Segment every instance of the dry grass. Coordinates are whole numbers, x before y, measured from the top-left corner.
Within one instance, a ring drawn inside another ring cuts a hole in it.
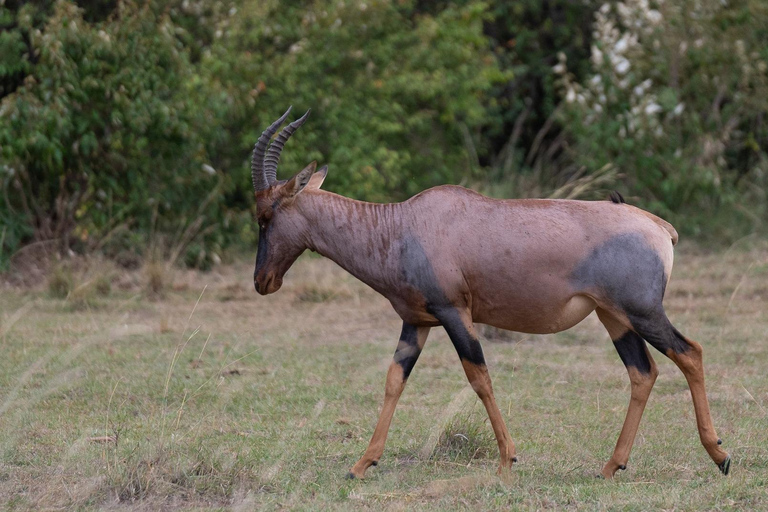
[[[3,286],[0,298],[0,454],[0,503],[17,510],[126,508],[132,510],[183,509],[567,509],[765,509],[768,505],[764,487],[768,477],[768,339],[768,243],[749,239],[725,253],[709,254],[683,246],[665,304],[675,325],[705,346],[708,386],[715,423],[734,460],[731,477],[722,477],[698,443],[690,398],[682,374],[662,356],[656,356],[661,373],[640,429],[628,468],[612,483],[593,478],[612,451],[630,395],[627,376],[605,332],[593,316],[567,333],[548,336],[519,335],[503,342],[490,339],[484,344],[500,407],[518,447],[519,462],[505,480],[496,477],[497,448],[481,405],[467,385],[456,356],[443,330],[434,329],[395,415],[385,455],[366,481],[345,481],[344,474],[365,449],[380,406],[386,370],[401,326],[389,303],[325,260],[303,257],[289,273],[280,293],[261,298],[252,289],[250,264],[218,267],[206,275],[188,271],[160,272],[160,294],[153,294],[153,271],[70,269],[67,295],[56,299],[44,283],[33,289]],[[86,307],[74,307],[70,298],[79,287],[88,288]]]

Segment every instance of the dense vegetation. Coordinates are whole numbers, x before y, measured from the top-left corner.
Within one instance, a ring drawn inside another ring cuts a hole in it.
[[[312,107],[312,117],[288,146],[281,163],[282,173],[294,172],[313,159],[331,165],[327,188],[368,201],[399,200],[436,183],[460,183],[503,196],[578,195],[601,198],[610,187],[622,191],[634,203],[664,214],[685,232],[731,237],[761,229],[768,218],[768,122],[768,29],[763,25],[768,9],[761,0],[705,1],[688,4],[634,0],[618,3],[525,0],[518,2],[464,0],[448,1],[325,0],[288,2],[247,0],[1,1],[0,9],[0,267],[24,244],[44,243],[60,251],[101,251],[128,262],[154,251],[201,266],[227,245],[253,242],[248,150],[262,129],[292,103],[297,113]]]

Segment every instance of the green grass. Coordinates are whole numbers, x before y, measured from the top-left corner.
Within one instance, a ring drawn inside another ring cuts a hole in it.
[[[679,252],[665,307],[678,328],[704,345],[708,389],[716,427],[734,461],[730,477],[722,477],[699,443],[691,401],[683,376],[664,356],[654,354],[661,370],[627,468],[612,483],[594,478],[612,452],[630,398],[627,374],[600,323],[592,316],[568,333],[549,336],[518,335],[508,341],[484,342],[498,403],[517,446],[519,461],[507,478],[496,477],[497,447],[483,408],[467,384],[454,350],[442,329],[434,329],[401,399],[380,465],[369,470],[365,481],[348,481],[343,478],[365,449],[378,415],[386,372],[401,326],[389,303],[325,260],[303,257],[289,273],[282,291],[264,298],[253,292],[248,264],[220,267],[207,274],[178,271],[164,277],[164,293],[158,296],[145,281],[158,277],[141,270],[127,276],[111,270],[111,287],[84,271],[66,277],[70,290],[92,281],[100,287],[84,301],[45,288],[0,288],[0,501],[13,510],[62,509],[96,510],[121,504],[130,509],[469,509],[605,509],[638,510],[765,509],[768,505],[768,339],[767,244],[754,243],[711,255],[686,246]]]

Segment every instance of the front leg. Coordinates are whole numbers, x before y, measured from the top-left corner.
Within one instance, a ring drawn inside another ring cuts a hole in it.
[[[435,317],[442,323],[452,341],[459,356],[467,378],[470,384],[484,405],[490,420],[496,438],[500,453],[500,459],[499,474],[511,467],[513,462],[517,462],[515,446],[508,431],[495,400],[491,382],[481,346],[479,342],[469,313],[453,307],[445,307],[434,312]]]
[[[369,445],[361,459],[355,464],[348,474],[348,478],[363,478],[368,467],[377,465],[383,451],[390,424],[399,398],[405,386],[406,381],[418,358],[425,343],[430,329],[429,327],[417,327],[404,322],[398,345],[388,371],[385,389],[385,396],[381,412],[375,429]]]

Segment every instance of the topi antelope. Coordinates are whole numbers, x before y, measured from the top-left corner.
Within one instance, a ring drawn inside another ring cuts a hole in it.
[[[379,462],[396,405],[432,327],[443,325],[455,347],[468,380],[485,407],[500,450],[500,473],[517,460],[515,447],[498,408],[474,322],[526,333],[554,333],[573,327],[594,310],[608,332],[629,375],[632,392],[627,414],[612,456],[602,469],[602,476],[609,479],[627,463],[641,417],[658,372],[645,341],[672,360],[684,374],[690,389],[701,443],[723,474],[729,473],[731,457],[722,449],[712,421],[706,394],[701,345],[681,334],[668,320],[661,302],[672,268],[676,231],[668,222],[628,204],[616,193],[610,201],[536,200],[496,200],[458,186],[440,186],[425,191],[400,204],[375,204],[358,201],[321,190],[328,168],[317,169],[314,161],[287,182],[276,178],[278,160],[285,141],[305,122],[309,113],[285,127],[269,146],[269,141],[289,114],[290,109],[262,133],[252,153],[252,176],[257,206],[259,240],[254,275],[255,289],[264,296],[278,290],[288,269],[306,248],[326,256],[387,298],[403,321],[400,338],[386,377],[384,403],[371,440],[361,459],[350,469],[349,478],[363,478],[367,469]]]

